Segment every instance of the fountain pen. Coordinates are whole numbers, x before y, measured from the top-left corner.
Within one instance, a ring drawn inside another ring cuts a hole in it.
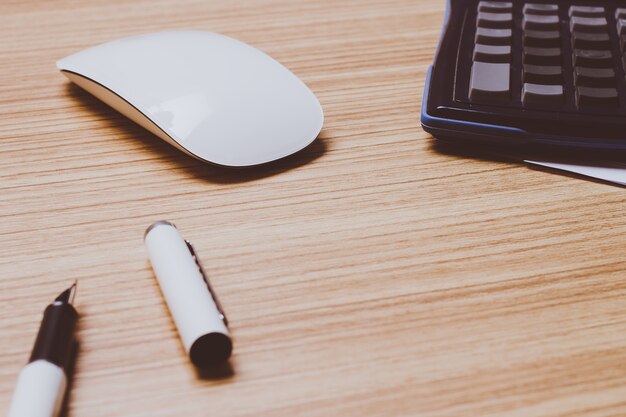
[[[9,411],[8,417],[54,417],[59,414],[65,395],[68,378],[68,370],[72,365],[75,340],[74,335],[78,314],[72,304],[76,289],[76,282],[71,287],[63,292],[45,309],[43,317],[29,362],[22,370],[19,375]]]

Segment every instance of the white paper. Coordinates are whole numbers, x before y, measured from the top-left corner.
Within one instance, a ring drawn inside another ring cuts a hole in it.
[[[570,172],[597,179],[610,182],[624,186],[626,186],[626,164],[612,161],[594,161],[587,164],[560,163],[555,162],[525,160],[526,163]]]

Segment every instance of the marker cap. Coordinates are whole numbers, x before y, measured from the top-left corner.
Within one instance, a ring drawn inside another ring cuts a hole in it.
[[[197,367],[206,368],[218,365],[230,357],[232,350],[232,342],[227,327],[227,320],[191,245],[183,239],[177,229],[172,223],[162,221],[152,224],[146,231],[144,239],[153,269],[184,346],[192,361]]]

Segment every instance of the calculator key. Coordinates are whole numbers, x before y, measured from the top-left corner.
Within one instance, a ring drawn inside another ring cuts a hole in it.
[[[561,48],[546,48],[524,47],[524,53],[523,58],[524,64],[537,65],[544,65],[548,66],[561,64]]]
[[[576,104],[580,107],[590,106],[605,107],[617,107],[619,103],[618,91],[614,88],[605,88],[583,87],[576,87]]]
[[[608,29],[608,25],[607,21],[605,17],[581,17],[575,16],[570,19],[570,32],[604,32]]]
[[[578,49],[610,49],[611,46],[609,34],[605,32],[601,33],[574,32],[572,35],[572,47]]]
[[[534,47],[559,47],[561,44],[561,40],[559,31],[540,31],[528,30],[523,32],[524,40],[524,45]]]
[[[470,87],[469,96],[472,101],[483,102],[505,102],[510,100],[510,74],[511,64],[474,62],[471,71]]]
[[[524,83],[522,90],[522,101],[525,106],[540,105],[553,105],[563,103],[563,85],[545,85],[528,83]]]
[[[617,20],[621,19],[626,18],[626,8],[617,8],[615,14],[615,19]]]
[[[478,4],[478,10],[481,12],[511,12],[513,6],[512,2],[490,1],[480,1]]]
[[[524,65],[523,70],[523,82],[534,84],[544,84],[546,85],[563,84],[563,71],[561,66],[550,66],[528,65]]]
[[[525,15],[523,19],[523,30],[559,30],[559,17],[556,15]]]
[[[558,15],[558,4],[530,3],[524,4],[523,13],[526,15],[530,14],[537,15]]]
[[[616,83],[616,74],[614,68],[596,68],[576,67],[574,70],[574,81],[576,86],[593,87],[615,87]]]
[[[512,41],[512,29],[494,29],[478,27],[476,31],[475,43],[479,44],[490,45],[510,45]]]
[[[612,67],[613,62],[612,55],[611,51],[607,50],[587,50],[575,49],[573,53],[573,60],[575,66],[587,67],[596,68],[603,68]]]
[[[512,13],[495,13],[479,12],[477,18],[477,26],[487,28],[502,29],[511,28],[512,24]]]
[[[511,61],[511,45],[502,46],[486,45],[480,44],[476,44],[474,51],[473,58],[474,61],[497,63],[506,63]]]
[[[605,12],[605,7],[579,6],[571,6],[569,10],[569,16],[590,17],[600,17],[604,16]]]
[[[619,19],[617,22],[617,30],[619,35],[626,35],[626,19]]]

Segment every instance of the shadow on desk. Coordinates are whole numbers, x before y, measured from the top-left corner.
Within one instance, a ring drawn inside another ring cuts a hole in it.
[[[125,117],[118,112],[72,83],[67,83],[65,87],[67,96],[98,118],[104,118],[109,126],[122,132],[124,136],[132,137],[141,143],[142,148],[164,160],[174,169],[182,169],[192,176],[208,182],[224,184],[243,183],[275,175],[308,164],[322,156],[326,151],[326,142],[323,137],[324,132],[306,148],[294,154],[276,161],[247,168],[233,168],[223,167],[200,161],[180,151]]]
[[[504,146],[484,143],[461,144],[431,139],[430,149],[436,152],[456,157],[527,166],[530,169],[588,181],[622,187],[624,186],[610,181],[553,168],[526,163],[525,160],[538,161],[546,161],[586,166],[609,166],[616,162],[620,168],[626,160],[626,150],[607,150],[575,149],[552,146],[523,145],[515,146]]]
[[[230,360],[223,364],[215,368],[207,369],[196,369],[197,378],[206,381],[218,381],[227,380],[231,378],[235,375],[234,366],[232,362],[235,359],[231,358]]]

